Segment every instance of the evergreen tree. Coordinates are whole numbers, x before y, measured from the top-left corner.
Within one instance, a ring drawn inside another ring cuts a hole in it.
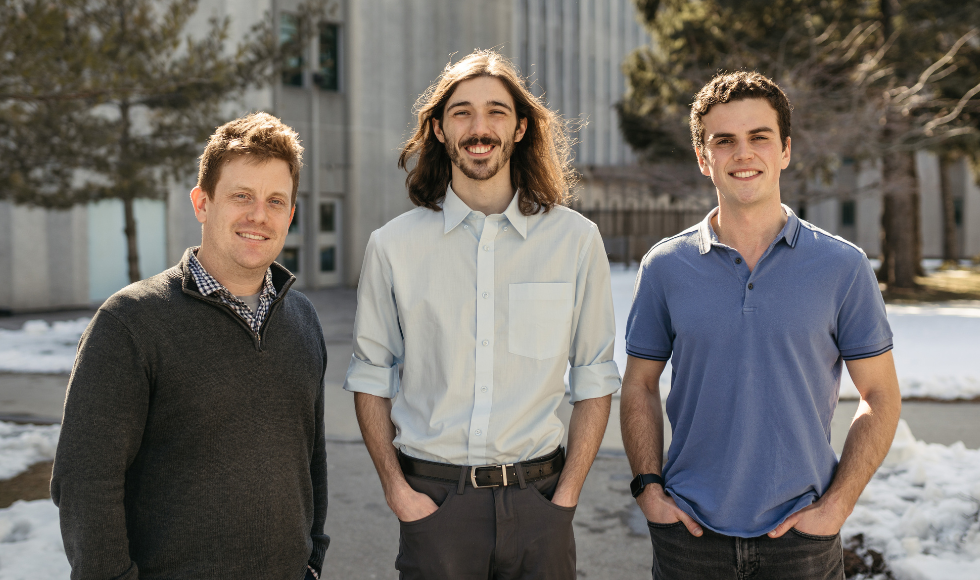
[[[978,22],[961,3],[933,0],[910,0],[897,7],[892,0],[853,2],[833,0],[703,0],[699,2],[636,0],[636,5],[651,34],[653,45],[636,51],[624,65],[630,89],[619,106],[621,126],[628,143],[649,159],[693,158],[687,128],[688,105],[695,91],[720,70],[756,70],[778,81],[795,105],[793,125],[793,163],[784,175],[783,191],[789,198],[813,199],[809,184],[832,175],[844,157],[883,161],[884,231],[882,278],[897,287],[913,287],[920,254],[917,189],[914,175],[913,150],[936,146],[976,131],[970,124],[969,109],[976,105],[964,84],[979,82],[967,61],[976,62],[976,44],[970,44],[970,24]],[[957,111],[950,103],[965,99],[963,109]]]
[[[274,79],[286,57],[270,19],[264,19],[235,50],[227,50],[229,21],[210,19],[206,33],[194,39],[184,29],[198,7],[198,0],[20,0],[1,3],[0,12],[0,41],[7,52],[0,61],[0,152],[5,162],[0,169],[0,199],[45,207],[61,208],[102,199],[120,199],[124,209],[129,279],[140,280],[134,202],[136,198],[164,199],[169,181],[193,173],[204,140],[225,118],[226,104],[239,100],[248,87],[257,87]],[[315,17],[317,8],[303,5],[304,14]]]

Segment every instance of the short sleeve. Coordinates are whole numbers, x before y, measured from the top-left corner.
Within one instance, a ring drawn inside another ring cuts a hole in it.
[[[891,329],[887,319],[885,305],[873,270],[868,260],[863,255],[854,280],[844,299],[838,314],[836,341],[843,360],[855,360],[877,356],[891,350],[893,346]]]
[[[628,355],[649,360],[668,361],[671,355],[674,334],[665,300],[663,285],[657,267],[656,254],[651,252],[644,260],[638,272],[634,288],[633,301],[626,324],[626,350]]]

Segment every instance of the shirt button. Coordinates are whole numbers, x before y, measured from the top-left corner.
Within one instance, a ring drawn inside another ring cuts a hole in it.
[[[484,297],[482,298],[486,298],[485,299],[489,297],[489,293],[485,292],[484,292],[482,296]]]
[[[485,251],[489,251],[489,245],[485,245],[484,248]]]
[[[485,340],[482,342],[483,346],[487,346],[489,345],[489,341],[487,340]]]
[[[478,429],[475,432],[476,435],[482,435],[482,430]]]
[[[464,229],[468,229],[468,225],[464,225],[463,227]]]
[[[482,387],[481,388],[481,392],[486,393],[488,390],[489,389],[485,386],[484,386]]]
[[[742,261],[741,258],[736,258],[735,261],[736,264],[741,264]]]
[[[503,229],[504,231],[508,231],[508,227],[506,225]]]
[[[753,282],[748,284],[748,289],[751,290],[754,288]]]

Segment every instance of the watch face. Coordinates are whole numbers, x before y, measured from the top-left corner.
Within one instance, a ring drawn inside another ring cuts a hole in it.
[[[642,492],[644,486],[641,482],[642,475],[638,475],[634,477],[630,484],[631,495],[635,498]]]

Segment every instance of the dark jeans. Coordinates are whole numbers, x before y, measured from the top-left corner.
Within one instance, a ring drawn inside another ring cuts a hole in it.
[[[653,548],[653,580],[712,580],[716,579],[777,580],[844,580],[842,547],[839,534],[832,536],[815,536],[792,529],[779,538],[773,539],[766,535],[753,538],[741,538],[722,535],[704,528],[704,534],[699,538],[691,535],[682,523],[660,524],[648,522]]]
[[[420,520],[400,524],[400,544],[395,566],[402,580],[569,580],[575,579],[575,546],[572,525],[575,508],[560,507],[550,501],[558,481],[559,473],[542,480],[527,483],[525,490],[518,486],[475,489],[467,485],[462,495],[457,495],[457,485],[411,476],[405,477],[412,488],[429,496],[440,507],[436,512]]]

